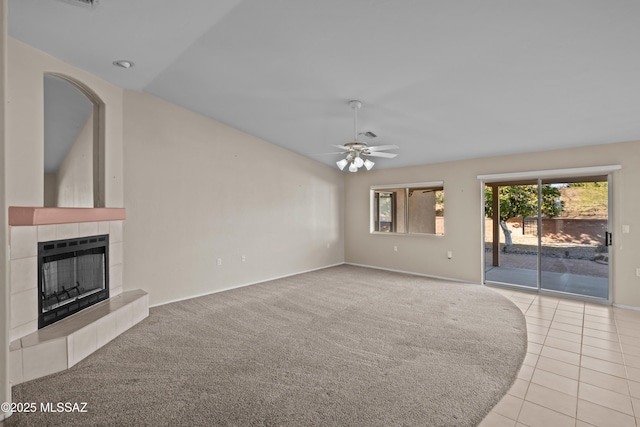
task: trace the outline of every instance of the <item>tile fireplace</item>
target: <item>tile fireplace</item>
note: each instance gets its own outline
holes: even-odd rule
[[[10,321],[10,383],[14,385],[70,368],[148,316],[148,296],[145,291],[132,289],[124,290],[123,275],[123,228],[126,217],[124,208],[51,208],[9,207],[10,290],[11,294]]]

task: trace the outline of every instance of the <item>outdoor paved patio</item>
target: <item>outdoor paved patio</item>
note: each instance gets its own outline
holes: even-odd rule
[[[551,290],[606,299],[608,298],[608,265],[589,260],[542,256],[542,289]],[[508,284],[513,284],[537,289],[537,255],[500,253],[500,267],[492,266],[491,250],[485,254],[485,281]]]

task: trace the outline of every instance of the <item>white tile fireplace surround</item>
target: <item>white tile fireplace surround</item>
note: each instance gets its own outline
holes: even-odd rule
[[[148,295],[142,291],[123,292],[123,220],[99,220],[86,222],[74,215],[67,215],[70,221],[81,221],[52,224],[46,224],[47,220],[38,220],[34,214],[33,226],[21,221],[17,227],[15,219],[10,227],[10,279],[11,301],[10,333],[11,345],[10,351],[11,383],[16,384],[66,369],[72,366],[106,343],[148,316]],[[38,242],[43,242],[92,236],[109,234],[109,299],[101,302],[38,331]],[[41,357],[42,353],[55,358],[49,357],[46,362]],[[94,209],[86,209],[87,214]]]

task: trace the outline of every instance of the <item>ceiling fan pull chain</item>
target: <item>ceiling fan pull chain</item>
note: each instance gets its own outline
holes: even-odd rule
[[[355,100],[350,100],[349,104],[354,110],[354,142],[357,141],[358,134],[357,131],[357,111],[362,105],[361,101]]]

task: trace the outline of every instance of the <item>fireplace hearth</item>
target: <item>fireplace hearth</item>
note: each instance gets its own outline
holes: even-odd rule
[[[42,328],[109,298],[109,263],[108,259],[109,235],[87,237],[38,243],[38,259],[39,309],[38,327]]]

